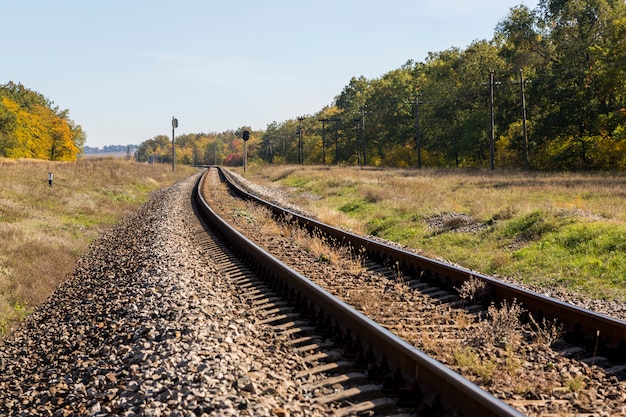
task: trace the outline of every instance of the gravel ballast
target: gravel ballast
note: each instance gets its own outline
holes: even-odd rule
[[[320,405],[310,404],[290,377],[301,367],[300,358],[284,347],[280,338],[267,327],[254,325],[256,318],[237,295],[236,290],[194,242],[192,229],[196,226],[189,205],[189,197],[197,175],[172,187],[156,192],[140,210],[104,233],[81,260],[72,276],[16,330],[0,340],[0,415],[146,415],[150,416],[309,415],[326,415]]]

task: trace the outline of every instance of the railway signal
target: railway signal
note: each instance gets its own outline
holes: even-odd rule
[[[176,170],[175,169],[175,130],[178,126],[178,122],[177,118],[173,117],[172,118],[172,171]]]
[[[244,148],[243,162],[244,166],[244,172],[246,172],[247,168],[247,142],[249,139],[250,132],[248,130],[244,130],[243,132]]]

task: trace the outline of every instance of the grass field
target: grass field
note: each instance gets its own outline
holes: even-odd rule
[[[168,186],[194,172],[193,168],[180,166],[172,173],[170,165],[156,165],[138,164],[120,159],[99,159],[95,158],[68,163],[57,163],[45,161],[0,159],[0,334],[5,333],[14,322],[21,319],[50,295],[53,290],[74,268],[75,262],[104,228],[113,224],[145,202],[152,191]],[[54,176],[52,188],[48,184],[48,172],[52,172]]]
[[[446,260],[485,274],[511,277],[524,283],[546,287],[560,287],[579,293],[581,297],[626,300],[626,175],[619,173],[550,173],[471,170],[389,169],[307,166],[253,166],[243,176],[250,181],[286,190],[291,202],[310,209],[321,220],[359,233],[373,235],[412,247],[428,256]]]

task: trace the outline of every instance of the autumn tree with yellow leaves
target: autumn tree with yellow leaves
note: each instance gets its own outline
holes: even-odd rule
[[[81,151],[86,140],[86,136],[81,127],[77,125],[70,119],[68,110],[62,110],[54,106],[52,102],[39,93],[31,90],[18,83],[10,82],[4,85],[0,84],[0,157],[13,158],[31,158],[55,161],[73,161]]]

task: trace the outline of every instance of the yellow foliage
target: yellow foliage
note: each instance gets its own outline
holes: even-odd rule
[[[72,161],[76,160],[76,155],[80,152],[73,141],[73,135],[69,125],[65,120],[58,117],[54,117],[50,121],[51,144],[50,157],[51,160],[60,161]]]
[[[10,129],[5,129],[0,148],[0,156],[11,158],[29,158],[59,161],[74,161],[81,151],[75,142],[77,136],[70,121],[63,114],[59,115],[51,108],[41,104],[33,103],[26,105],[21,105],[12,98],[6,95],[0,97],[1,102],[6,112],[12,115],[16,123]],[[82,134],[78,126],[78,131]]]

